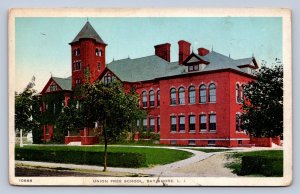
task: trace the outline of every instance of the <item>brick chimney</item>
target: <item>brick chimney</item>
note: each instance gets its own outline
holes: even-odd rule
[[[170,43],[166,43],[164,44],[156,45],[154,46],[155,50],[155,55],[156,55],[161,58],[169,62],[170,62],[170,49],[171,45]]]
[[[188,42],[183,40],[179,40],[181,41],[178,41],[179,49],[179,64],[182,64],[185,59],[190,55],[190,48],[191,44]]]
[[[204,48],[198,48],[198,55],[203,56],[207,55],[209,52],[210,51]]]

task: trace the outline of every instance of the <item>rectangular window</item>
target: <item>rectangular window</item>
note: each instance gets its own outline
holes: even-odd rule
[[[214,114],[210,114],[209,117],[209,130],[212,131],[216,131],[216,115]]]
[[[97,68],[99,72],[101,68],[101,64],[99,63],[98,62],[97,67]]]
[[[200,131],[206,131],[206,115],[200,115]]]
[[[155,126],[155,122],[154,118],[150,118],[150,132],[154,132]]]
[[[188,66],[188,70],[189,72],[194,71],[198,71],[199,69],[199,65],[190,65],[192,66]]]
[[[179,116],[179,128],[180,132],[184,132],[185,130],[185,116]]]
[[[215,140],[208,140],[208,145],[216,145],[216,144]]]
[[[238,144],[241,145],[242,144],[242,140],[238,140]]]
[[[143,130],[146,131],[147,129],[147,119],[143,119]]]
[[[57,89],[57,85],[50,85],[50,93],[52,91],[56,91]]]
[[[176,132],[176,116],[171,116],[171,132]]]
[[[139,129],[140,125],[140,120],[137,120],[137,125],[136,125]]]
[[[160,91],[157,91],[157,106],[160,106]]]
[[[192,115],[190,116],[189,117],[189,131],[191,132],[195,132],[195,117],[196,116]]]
[[[188,143],[188,145],[196,145],[196,144],[195,140],[189,140]]]
[[[177,144],[176,140],[171,140],[170,143],[172,145],[176,145]]]
[[[160,117],[158,117],[157,120],[157,132],[160,132]]]

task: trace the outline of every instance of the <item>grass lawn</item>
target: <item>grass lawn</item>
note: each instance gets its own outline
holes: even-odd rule
[[[281,150],[264,150],[264,151],[242,152],[238,152],[227,154],[228,157],[233,159],[233,161],[232,162],[227,164],[226,167],[227,167],[233,170],[232,172],[239,175],[256,176],[282,176],[283,174],[283,151]]]
[[[232,151],[231,149],[211,149],[207,148],[209,149],[201,148],[189,148],[187,149],[195,150],[207,153],[214,152],[219,152]]]
[[[144,154],[146,159],[145,164],[145,166],[149,166],[166,164],[174,162],[188,158],[192,156],[193,154],[189,152],[164,148],[152,148],[142,147],[122,146],[120,147],[116,146],[112,146],[108,145],[108,152],[111,153],[137,153]],[[46,145],[48,146],[40,145],[42,146],[35,145],[33,146],[25,146],[21,149],[38,150],[44,150],[56,152],[62,151],[75,152],[81,151],[86,152],[104,152],[104,146],[101,145],[97,146],[52,146]]]

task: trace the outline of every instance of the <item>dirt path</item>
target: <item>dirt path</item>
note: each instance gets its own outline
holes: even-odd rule
[[[179,173],[184,176],[189,177],[236,177],[237,175],[232,173],[230,169],[226,168],[225,165],[228,161],[229,162],[227,158],[224,153],[216,153],[208,158],[195,163],[191,164],[175,169],[172,171],[174,174]]]

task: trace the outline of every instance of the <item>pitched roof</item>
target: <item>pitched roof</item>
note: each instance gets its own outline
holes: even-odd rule
[[[108,64],[107,63],[107,68],[114,73],[117,77],[123,81],[134,82],[152,80],[156,78],[161,77],[180,74],[184,71],[184,67],[178,65],[178,63],[170,63],[159,57],[155,55],[133,59],[128,58],[114,61]]]
[[[62,89],[63,90],[72,90],[72,77],[70,76],[71,77],[64,78],[52,77],[52,78]]]
[[[128,58],[119,60],[112,61],[111,63],[107,64],[107,68],[115,74],[121,81],[134,82],[145,81],[152,80],[158,78],[180,75],[195,73],[199,72],[187,72],[187,66],[179,65],[178,62],[170,62],[170,63],[155,55],[150,56],[133,59]],[[200,72],[205,72],[216,70],[227,69],[231,69],[243,72],[243,70],[237,66],[241,65],[245,65],[243,63],[251,60],[254,58],[250,58],[235,60],[222,54],[212,51],[207,54],[208,55],[202,56],[193,53],[196,57],[208,62],[210,62]]]
[[[88,20],[81,30],[70,44],[77,42],[81,39],[84,38],[88,38],[93,39],[97,42],[100,43],[105,44],[104,42],[92,26],[89,22]]]

